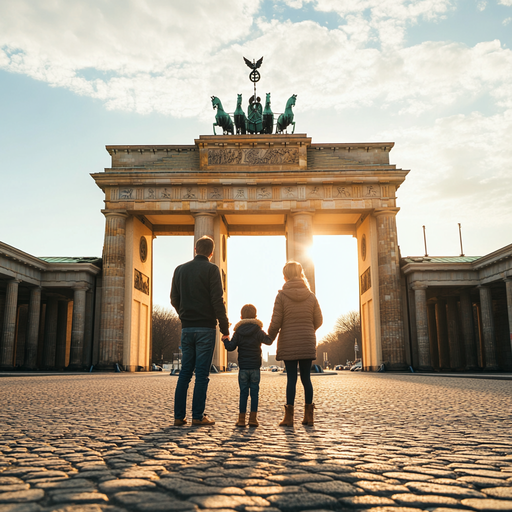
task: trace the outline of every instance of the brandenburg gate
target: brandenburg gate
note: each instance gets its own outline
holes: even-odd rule
[[[315,286],[314,267],[308,253],[314,235],[351,235],[358,239],[358,264],[363,345],[363,369],[376,371],[383,362],[390,371],[406,369],[405,341],[396,222],[396,192],[408,173],[389,163],[389,155],[394,143],[314,144],[306,134],[248,135],[200,136],[193,145],[106,146],[112,160],[110,169],[91,175],[105,194],[105,214],[106,223],[103,261],[98,368],[119,364],[129,371],[149,368],[150,362],[153,239],[158,236],[194,235],[194,240],[206,234],[215,240],[216,248],[213,261],[220,268],[226,304],[228,271],[227,237],[239,235],[273,235],[286,237],[287,258],[302,262],[313,290]],[[219,335],[213,361],[220,368],[227,366],[225,353]],[[343,264],[343,254],[332,254],[332,273]]]

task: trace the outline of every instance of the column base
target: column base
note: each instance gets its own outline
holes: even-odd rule
[[[94,365],[93,366],[93,371],[102,371],[111,372],[124,371],[124,366],[118,363],[99,363]]]
[[[385,363],[386,372],[387,371],[409,371],[409,365],[408,365],[404,363],[396,363],[392,364],[388,363]]]
[[[0,364],[0,370],[13,370],[15,369],[14,365]]]
[[[416,370],[415,368],[415,371],[420,372],[427,372],[431,373],[434,372],[434,368],[431,366],[418,366]]]
[[[499,366],[495,365],[491,365],[493,366],[486,366],[484,369],[485,372],[496,372],[500,371],[500,370]]]
[[[85,369],[84,365],[80,364],[70,364],[64,369],[67,371],[85,371]]]
[[[481,368],[476,366],[466,366],[464,370],[464,371],[469,372],[467,371],[476,372],[481,371]]]

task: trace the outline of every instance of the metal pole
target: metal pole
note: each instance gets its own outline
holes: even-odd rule
[[[463,247],[462,240],[461,227],[461,223],[458,223],[459,230],[459,234],[460,242],[461,252],[460,256],[463,257],[464,257]]]
[[[423,224],[422,228],[423,226],[424,243],[425,249],[425,257],[429,256],[428,255],[427,249],[426,232],[425,226]]]

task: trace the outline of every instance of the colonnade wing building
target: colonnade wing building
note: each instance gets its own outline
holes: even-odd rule
[[[151,321],[153,274],[153,239],[157,236],[210,235],[217,243],[213,261],[219,266],[227,304],[228,262],[227,237],[241,235],[272,235],[285,237],[287,258],[301,262],[314,291],[315,287],[314,266],[308,251],[314,235],[350,235],[357,238],[363,369],[375,372],[383,363],[388,370],[406,370],[411,364],[423,370],[506,366],[510,351],[511,292],[508,280],[505,295],[503,279],[512,276],[512,258],[510,247],[503,250],[495,273],[480,272],[479,260],[461,262],[473,266],[472,281],[429,280],[433,270],[445,275],[457,262],[444,261],[444,271],[434,260],[400,259],[396,226],[397,202],[395,194],[409,172],[389,163],[389,155],[394,143],[314,144],[306,134],[270,135],[202,136],[192,145],[138,146],[106,146],[112,160],[111,167],[91,176],[105,194],[105,240],[101,263],[90,261],[51,262],[39,259],[8,247],[0,260],[0,314],[1,320],[0,367],[52,368],[53,357],[45,356],[48,350],[57,354],[53,367],[112,369],[116,364],[129,371],[148,370],[151,360]],[[69,265],[69,272],[61,270],[60,287],[45,280],[48,267]],[[219,334],[213,363],[222,370],[228,363]],[[473,308],[472,341],[465,342],[469,331],[468,310]],[[333,261],[333,273],[343,263],[341,254],[339,262]],[[75,279],[79,267],[84,278]],[[475,292],[481,284],[487,291]],[[35,277],[32,268],[40,269]],[[434,303],[435,333],[432,309]]]

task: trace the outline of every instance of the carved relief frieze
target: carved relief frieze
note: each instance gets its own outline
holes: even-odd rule
[[[317,185],[313,186],[308,186],[306,189],[306,193],[307,197],[312,199],[321,198],[323,197],[323,191],[321,186]]]
[[[151,294],[150,293],[150,278],[138,270],[134,268],[134,288],[138,290],[147,295]]]
[[[148,200],[153,200],[157,198],[156,195],[156,189],[154,188],[147,188],[149,189],[145,189],[145,198]]]
[[[333,190],[333,197],[337,199],[351,198],[352,196],[352,188],[351,186],[341,185],[334,185]]]
[[[266,186],[262,187],[257,187],[257,199],[265,199],[267,200],[272,198],[272,187],[270,186]]]
[[[119,199],[130,200],[134,200],[135,198],[135,190],[132,188],[123,188],[119,190]]]
[[[226,148],[212,148],[208,150],[208,166],[220,165],[298,165],[299,161],[299,152],[298,148],[246,148],[242,149]]]
[[[363,187],[363,191],[364,197],[379,197],[380,195],[380,190],[378,185],[366,185]]]
[[[371,283],[371,267],[368,267],[363,273],[360,277],[360,291],[361,295],[362,295],[371,288],[372,284]]]
[[[281,199],[297,199],[298,195],[296,186],[282,186],[281,189]]]
[[[171,196],[172,190],[172,189],[165,187],[164,188],[160,190],[160,197],[161,199],[170,200],[172,199],[172,194]]]
[[[247,200],[248,198],[248,191],[246,187],[234,187],[233,190],[233,199],[236,200]]]
[[[212,187],[208,189],[208,199],[218,200],[223,198],[223,192],[222,187],[218,186],[220,187]]]
[[[182,199],[187,200],[197,200],[199,197],[199,193],[197,188],[195,187],[191,187],[185,186],[181,188],[182,194],[181,200]]]

